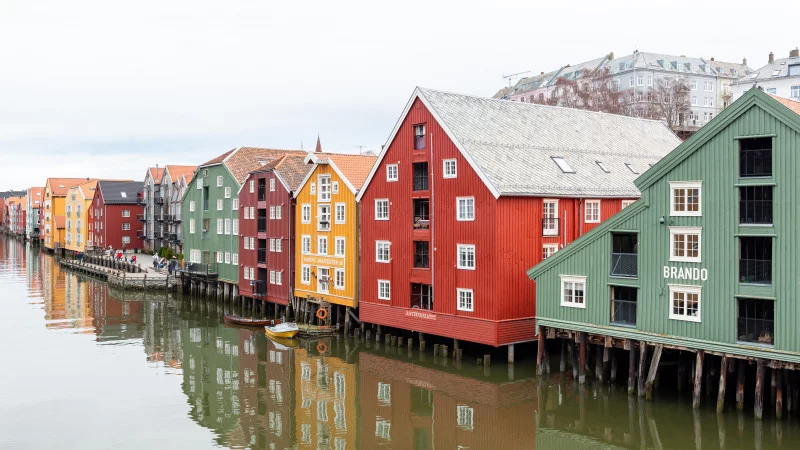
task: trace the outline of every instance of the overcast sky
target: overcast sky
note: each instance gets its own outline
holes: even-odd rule
[[[780,58],[800,44],[800,35],[744,2],[636,2],[615,7],[596,1],[549,2],[515,1],[369,1],[171,0],[124,2],[101,0],[0,0],[0,164],[6,168],[0,190],[42,185],[48,176],[82,176],[143,179],[147,165],[199,164],[231,148],[244,145],[283,148],[313,148],[318,132],[326,151],[353,152],[360,146],[379,151],[416,85],[488,97],[506,83],[501,75],[529,70],[535,73],[599,57],[613,50],[618,57],[638,50],[740,61],[745,56],[753,69],[764,65],[771,50]]]

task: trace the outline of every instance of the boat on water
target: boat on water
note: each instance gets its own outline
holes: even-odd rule
[[[281,323],[281,319],[262,319],[248,318],[234,315],[226,314],[224,318],[225,323],[232,324],[257,327],[273,326],[277,325]]]
[[[292,338],[297,335],[300,330],[296,323],[290,322],[286,323],[282,323],[272,326],[265,326],[266,335],[270,337],[281,338]]]
[[[299,347],[300,343],[298,339],[294,338],[284,338],[272,336],[267,333],[267,338],[271,340],[275,344],[276,349],[283,350],[293,349]]]
[[[300,335],[305,337],[316,336],[322,336],[329,335],[334,333],[339,330],[338,324],[333,326],[320,326],[308,324],[299,325]]]

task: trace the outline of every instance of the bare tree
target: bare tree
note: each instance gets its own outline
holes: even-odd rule
[[[555,96],[537,99],[536,103],[618,114],[624,114],[624,106],[621,101],[622,95],[611,77],[607,68],[601,68],[586,73],[578,79],[559,78],[555,84]]]
[[[687,79],[684,77],[666,77],[656,80],[653,87],[650,92],[650,101],[647,101],[642,109],[643,117],[666,121],[667,125],[673,130],[678,126],[691,123],[689,119],[691,111],[689,99],[691,89]]]

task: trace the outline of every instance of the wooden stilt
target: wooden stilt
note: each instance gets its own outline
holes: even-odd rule
[[[577,380],[578,378],[579,363],[578,358],[578,351],[575,347],[574,343],[568,343],[567,349],[571,359],[573,379]]]
[[[698,408],[700,404],[700,399],[702,387],[702,376],[703,368],[704,350],[698,350],[696,357],[694,380],[693,397],[693,408]]]
[[[633,394],[635,390],[636,380],[636,365],[637,353],[635,348],[631,343],[629,347],[628,382],[628,393],[629,395]]]
[[[654,349],[645,387],[646,397],[647,400],[652,400],[653,392],[653,386],[659,366],[661,354],[663,349],[663,345],[656,345]]]
[[[604,380],[608,381],[607,373],[609,373],[610,355],[610,347],[604,345],[603,349],[602,362],[602,374]]]
[[[683,351],[679,355],[677,363],[677,391],[682,393],[685,389],[686,375],[686,362],[683,355]]]
[[[561,372],[565,372],[566,368],[567,346],[567,342],[564,338],[563,340],[562,338],[561,343],[560,361],[559,370]]]
[[[579,353],[578,374],[579,384],[585,384],[586,355],[586,344],[585,337],[584,333],[580,332],[576,336],[579,340]]]
[[[728,358],[727,355],[723,355],[721,359],[720,368],[720,373],[718,391],[716,411],[720,413],[724,411],[725,392],[726,391]]]
[[[537,356],[537,375],[544,375],[544,367],[543,360],[544,362],[545,340],[545,331],[544,327],[539,327],[538,339],[537,343],[538,347]]]
[[[762,359],[758,359],[757,362],[756,381],[755,388],[755,393],[754,412],[757,419],[762,419],[763,413],[763,387],[765,371],[765,361]]]
[[[595,377],[598,382],[603,383],[604,378],[603,363],[603,353],[604,347],[599,345],[596,346],[595,359]]]
[[[739,359],[737,362],[737,375],[736,398],[737,410],[743,410],[744,404],[744,396],[745,376],[746,364],[744,360]]]
[[[508,347],[508,363],[514,364],[515,360],[515,351],[514,344],[509,344]]]
[[[639,367],[637,375],[638,379],[638,397],[645,397],[645,381],[646,376],[645,373],[647,353],[647,345],[644,341],[640,341]]]
[[[777,374],[778,369],[774,369],[774,368],[770,370],[770,400],[772,405],[774,405],[776,400],[776,396]]]
[[[781,420],[783,415],[783,373],[784,369],[773,369],[773,372],[776,373],[776,392],[775,403],[776,419]]]

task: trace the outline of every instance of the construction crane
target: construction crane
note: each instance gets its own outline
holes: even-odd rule
[[[530,73],[530,71],[522,71],[524,72],[520,72],[512,74],[507,75],[503,75],[502,78],[507,79],[509,84],[509,87],[511,87],[511,81],[522,75]]]

